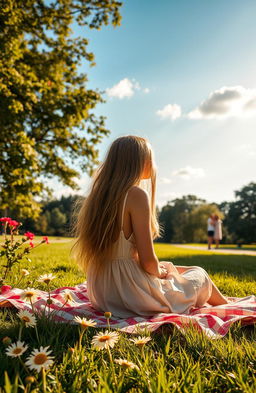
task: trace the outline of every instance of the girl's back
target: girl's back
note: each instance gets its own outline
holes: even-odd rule
[[[94,307],[104,312],[109,310],[114,316],[124,317],[128,317],[136,314],[145,316],[160,312],[169,312],[170,310],[166,302],[161,302],[160,299],[149,297],[149,292],[152,292],[152,276],[143,271],[139,262],[133,233],[126,239],[124,232],[124,216],[127,215],[126,227],[129,228],[128,215],[125,209],[129,191],[125,195],[121,212],[121,230],[117,239],[113,247],[113,253],[111,259],[106,262],[104,268],[99,271],[93,266],[89,266],[87,274],[87,284],[89,297]],[[156,293],[158,288],[155,281],[153,288],[156,284]]]
[[[77,261],[87,274],[88,295],[94,307],[103,312],[110,311],[115,317],[148,316],[160,313],[188,313],[192,306],[201,306],[211,297],[212,283],[207,273],[200,267],[176,267],[170,262],[159,262],[154,250],[153,239],[159,236],[159,226],[157,219],[155,201],[156,179],[156,167],[154,162],[152,149],[148,141],[143,138],[131,135],[118,138],[112,143],[106,158],[97,171],[89,195],[84,201],[77,220],[77,240],[74,247],[76,253]],[[144,190],[139,187],[141,180],[149,180],[150,188],[150,197]],[[226,301],[219,293],[220,302]]]
[[[88,267],[87,277],[88,295],[94,307],[103,312],[109,311],[114,315],[119,317],[142,316],[148,316],[160,313],[181,312],[188,312],[191,306],[196,303],[196,292],[191,282],[177,272],[171,263],[167,263],[169,266],[169,273],[168,280],[161,280],[157,277],[150,274],[143,270],[139,261],[134,235],[134,232],[126,239],[124,232],[124,216],[126,216],[126,227],[129,227],[128,213],[126,210],[126,204],[129,191],[125,195],[123,203],[121,217],[121,230],[117,239],[113,247],[113,253],[109,261],[106,261],[104,268],[99,271],[92,265]],[[208,296],[209,288],[206,283],[202,282],[202,288],[204,285],[206,297]]]

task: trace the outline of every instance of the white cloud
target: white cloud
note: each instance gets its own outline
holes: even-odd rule
[[[116,84],[110,88],[106,88],[106,92],[109,97],[115,97],[121,99],[125,98],[129,98],[133,96],[136,90],[141,90],[145,93],[149,93],[149,89],[147,88],[142,89],[139,83],[134,79],[131,80],[127,78],[124,78]]]
[[[242,86],[231,86],[229,87],[225,86],[221,88],[212,92],[207,99],[203,101],[200,105],[190,112],[188,113],[188,117],[192,119],[221,119],[231,117],[247,117],[251,116],[256,115],[256,89],[247,89]]]
[[[168,201],[172,201],[173,200],[181,197],[182,195],[182,194],[178,192],[174,192],[170,191],[171,192],[160,193],[157,197],[157,204],[159,208],[161,208],[165,205],[166,205]]]
[[[148,94],[150,91],[150,89],[148,88],[144,88],[143,90],[145,94]]]
[[[243,144],[234,148],[234,150],[236,153],[245,155],[249,157],[255,157],[256,155],[256,150],[251,146],[253,145],[247,144]]]
[[[70,195],[83,195],[87,194],[89,188],[92,180],[87,174],[83,174],[80,178],[74,178],[74,180],[80,188],[79,190],[75,190],[68,186],[63,185],[57,178],[45,179],[44,177],[43,181],[44,181],[46,186],[52,189],[53,193],[53,198],[57,198],[58,199],[62,197],[60,196],[64,196],[66,197]]]
[[[169,119],[174,120],[180,117],[181,115],[181,108],[179,105],[175,104],[168,104],[161,109],[156,112],[158,116],[159,116],[163,119]]]
[[[180,192],[176,192],[168,191],[170,192],[159,193],[157,196],[157,205],[160,209],[167,204],[167,202],[171,201],[178,198],[181,198],[182,194]]]
[[[205,172],[204,169],[200,168],[192,168],[191,166],[187,166],[174,171],[173,171],[172,175],[175,177],[180,177],[186,179],[197,178],[201,178],[205,176]]]
[[[168,178],[164,177],[160,177],[162,178],[159,178],[159,183],[162,184],[168,184],[172,183],[172,180]]]

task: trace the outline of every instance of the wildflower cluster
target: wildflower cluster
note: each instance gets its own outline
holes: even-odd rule
[[[4,238],[4,243],[0,245],[2,249],[0,252],[0,257],[5,259],[5,263],[3,266],[4,269],[1,281],[2,285],[15,264],[19,264],[24,258],[30,262],[28,255],[32,249],[44,243],[49,243],[48,237],[44,236],[40,242],[36,246],[33,241],[35,236],[32,232],[26,231],[21,239],[15,240],[15,235],[19,235],[19,230],[22,225],[22,223],[12,219],[9,217],[0,217],[0,222],[3,226]],[[26,269],[22,269],[21,274],[21,278],[29,274],[29,273]],[[27,243],[27,246],[24,244]]]
[[[25,379],[25,384],[32,384],[41,377],[43,392],[47,393],[47,382],[50,377],[47,372],[54,364],[54,357],[51,349],[47,346],[43,347],[40,343],[39,335],[37,329],[37,323],[38,315],[36,315],[33,305],[40,296],[40,292],[33,288],[26,288],[21,294],[21,298],[25,301],[31,304],[31,312],[27,310],[20,310],[17,314],[20,324],[18,338],[16,342],[12,342],[9,337],[4,337],[2,341],[6,347],[6,356],[13,358],[18,358],[27,373],[35,372],[39,374],[37,378],[32,375],[27,375]],[[113,349],[120,339],[120,333],[116,331],[111,331],[110,320],[112,316],[110,312],[106,312],[104,315],[107,321],[108,329],[104,331],[100,331],[91,338],[91,350],[104,351],[108,354],[110,369],[116,385],[118,384],[115,366],[120,366],[124,372],[137,372],[141,369],[129,359],[117,358],[113,358],[111,350]],[[79,338],[75,348],[68,348],[68,356],[80,356],[79,354],[82,350],[82,341],[84,334],[87,334],[88,329],[97,327],[97,321],[76,315],[73,320],[79,327]],[[22,331],[27,328],[31,328],[35,331],[39,347],[30,349],[28,344],[22,341]],[[144,358],[144,347],[151,339],[150,337],[142,336],[128,340],[141,349],[142,358]],[[51,273],[42,275],[38,278],[38,282],[43,283],[49,288],[50,283],[56,277]],[[68,303],[75,303],[71,290],[65,290],[63,296],[64,302],[63,306]],[[49,291],[49,300],[51,295]]]
[[[28,374],[32,372],[40,373],[43,387],[43,392],[47,392],[47,372],[54,363],[54,357],[51,350],[48,345],[44,347],[39,344],[39,348],[34,348],[30,349],[28,345],[22,340],[21,336],[22,328],[36,328],[37,322],[36,316],[32,313],[26,310],[20,310],[17,315],[21,323],[21,327],[19,331],[19,339],[13,343],[9,337],[4,337],[2,341],[6,348],[5,352],[8,357],[14,358],[18,358]],[[139,366],[129,360],[120,358],[115,358],[113,361],[111,350],[120,339],[120,335],[117,331],[105,330],[107,331],[102,331],[92,337],[91,343],[92,349],[100,351],[106,350],[108,352],[110,363],[115,381],[117,383],[116,373],[114,365],[118,365],[120,367],[126,372],[130,370],[139,371]],[[94,328],[97,324],[94,320],[83,317],[75,316],[73,321],[80,325],[79,345],[75,348],[69,348],[68,352],[70,356],[74,356],[77,350],[80,351],[81,347],[83,334],[90,328]],[[129,340],[136,345],[142,348],[152,339],[150,337],[140,337]],[[31,384],[38,380],[32,375],[27,375],[25,379],[25,384]],[[111,319],[111,313],[106,313],[108,318],[106,319]],[[26,299],[25,294],[28,294],[28,290],[24,292],[24,299]],[[26,357],[23,362],[22,356]],[[26,298],[31,301],[31,297]],[[31,354],[25,355],[30,351]]]
[[[46,317],[50,317],[61,311],[66,304],[70,305],[76,303],[76,295],[71,290],[65,289],[62,296],[62,305],[56,308],[56,299],[52,297],[50,289],[52,281],[56,278],[52,273],[40,275],[37,282],[45,285],[48,294],[43,311],[40,291],[29,287],[23,290],[20,296],[22,300],[30,305],[31,311],[27,309],[21,310],[16,314],[19,320],[19,329],[17,341],[13,342],[9,337],[3,337],[2,342],[6,348],[5,354],[9,357],[18,359],[27,373],[35,372],[40,373],[41,377],[43,392],[46,393],[47,389],[47,385],[48,371],[54,363],[54,357],[49,346],[42,347],[37,327],[37,322],[41,312],[49,311]],[[4,224],[5,232],[5,242],[1,256],[5,256],[7,261],[4,279],[10,271],[13,265],[21,260],[28,252],[27,250],[35,247],[33,243],[35,235],[31,232],[24,233],[22,239],[18,241],[14,241],[14,235],[18,233],[18,229],[21,223],[4,216],[0,221]],[[105,312],[104,315],[106,319],[107,330],[99,332],[92,337],[91,342],[91,350],[106,351],[109,358],[109,362],[116,386],[118,386],[115,367],[122,367],[125,372],[129,370],[138,371],[140,367],[128,359],[117,358],[113,359],[112,354],[112,350],[120,339],[120,333],[116,331],[111,330],[110,320],[112,316],[110,312]],[[79,327],[79,336],[78,341],[74,348],[68,348],[68,355],[73,356],[82,351],[82,343],[84,335],[87,335],[88,329],[97,327],[97,322],[92,319],[88,319],[82,316],[76,315],[73,320]],[[24,329],[32,329],[36,336],[38,344],[38,348],[29,348],[28,344],[22,340],[22,334]],[[143,358],[144,356],[144,346],[152,339],[149,337],[140,337],[129,340],[136,346],[140,348]],[[31,385],[38,379],[32,375],[27,375],[25,379],[25,385]],[[20,280],[30,274],[27,269],[20,269]],[[25,247],[22,253],[17,250],[28,241],[31,247]],[[48,243],[48,238],[44,237],[38,245],[44,243]],[[7,229],[10,229],[10,239],[8,238]],[[54,303],[54,307],[50,306]],[[40,299],[39,303],[36,302]]]

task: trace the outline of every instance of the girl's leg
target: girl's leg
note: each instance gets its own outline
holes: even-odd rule
[[[212,287],[212,293],[210,297],[207,301],[210,305],[216,306],[218,305],[225,304],[229,303],[226,297],[223,295],[222,294],[212,280],[211,279]],[[180,274],[191,268],[197,267],[195,266],[175,266],[178,271]]]
[[[175,265],[176,268],[180,274],[188,270],[188,269],[196,267],[197,266],[179,266]]]
[[[210,297],[207,301],[210,305],[215,306],[229,303],[226,297],[223,295],[221,293],[215,284],[212,281],[212,293]]]
[[[211,246],[213,242],[213,237],[208,237],[208,249],[211,249]]]

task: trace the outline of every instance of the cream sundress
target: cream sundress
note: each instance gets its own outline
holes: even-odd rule
[[[87,285],[89,298],[93,306],[98,310],[104,312],[111,312],[114,316],[124,318],[135,316],[152,316],[159,313],[188,313],[192,306],[201,306],[205,304],[211,295],[212,287],[212,282],[205,270],[200,267],[192,267],[184,273],[180,274],[171,262],[162,262],[168,270],[168,274],[165,279],[161,279],[146,272],[140,265],[137,255],[135,240],[133,232],[127,240],[123,231],[123,219],[126,200],[128,191],[125,196],[122,211],[121,230],[118,238],[116,242],[115,254],[106,264],[103,270],[97,275],[94,266],[89,266],[87,273]]]

